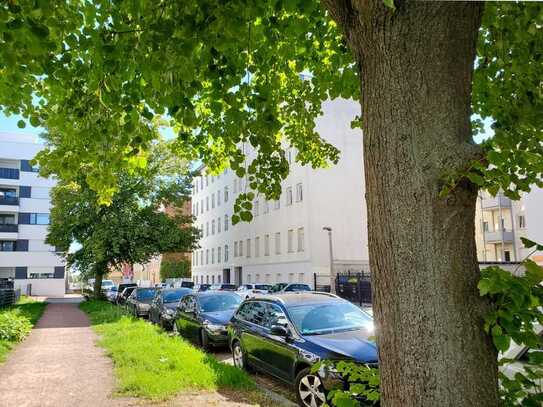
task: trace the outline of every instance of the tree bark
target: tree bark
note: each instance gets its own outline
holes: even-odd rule
[[[343,31],[360,69],[369,249],[380,360],[382,404],[386,406],[416,407],[457,406],[498,406],[496,350],[483,330],[483,317],[489,306],[478,296],[479,273],[474,236],[476,187],[464,180],[445,198],[439,197],[445,174],[467,168],[471,160],[481,157],[479,148],[472,143],[470,121],[471,85],[476,43],[483,5],[471,2],[396,2],[397,11],[386,8],[381,0],[322,0]]]
[[[93,298],[98,300],[103,298],[102,288],[101,290],[103,278],[107,273],[107,265],[98,264],[96,265],[95,266],[95,278],[93,292]]]

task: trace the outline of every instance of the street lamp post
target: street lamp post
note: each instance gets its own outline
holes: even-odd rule
[[[337,292],[336,291],[335,282],[335,277],[333,265],[333,255],[332,234],[332,228],[328,226],[326,226],[322,229],[328,232],[329,244],[330,267],[331,291],[333,293]]]

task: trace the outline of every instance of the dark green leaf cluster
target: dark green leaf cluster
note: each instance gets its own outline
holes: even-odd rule
[[[166,260],[162,259],[160,267],[160,277],[162,281],[171,278],[190,278],[191,274],[191,262],[188,260]]]

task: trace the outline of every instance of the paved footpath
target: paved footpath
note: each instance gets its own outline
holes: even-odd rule
[[[113,375],[113,364],[102,349],[96,346],[97,336],[92,330],[86,314],[79,309],[77,303],[68,303],[63,299],[50,301],[42,317],[26,340],[20,344],[9,354],[6,362],[0,366],[0,407],[124,407],[133,406],[174,407],[188,406],[195,407],[246,407],[258,405],[233,392],[198,392],[181,394],[173,399],[162,403],[154,403],[134,398],[113,397],[115,382]]]

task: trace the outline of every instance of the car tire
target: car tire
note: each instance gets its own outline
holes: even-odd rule
[[[200,332],[200,344],[201,348],[207,351],[210,350],[210,345],[208,336],[205,330],[206,329],[201,329]]]
[[[322,407],[326,402],[326,392],[318,375],[311,372],[311,368],[308,367],[300,371],[296,377],[295,384],[296,397],[299,405],[303,407]]]
[[[247,359],[240,342],[236,339],[232,344],[232,354],[234,366],[235,366],[241,369],[249,372],[253,370],[250,367],[247,362]]]

